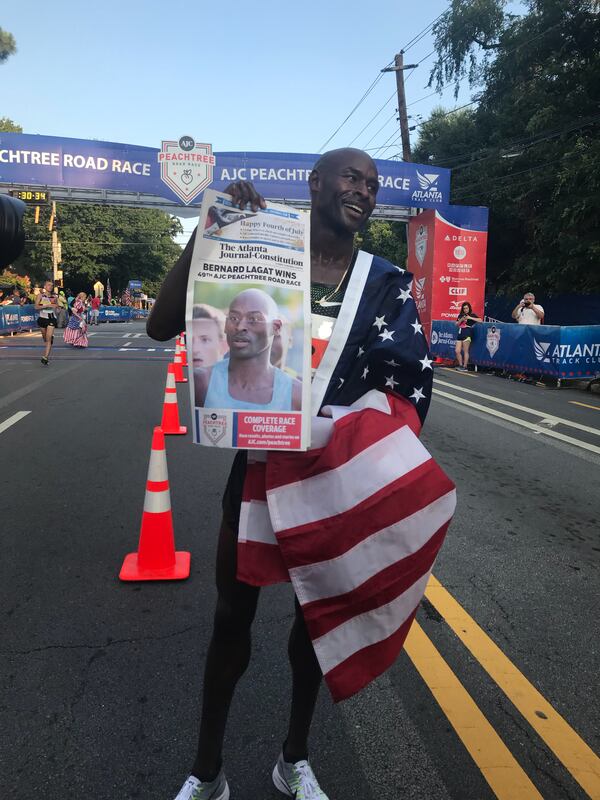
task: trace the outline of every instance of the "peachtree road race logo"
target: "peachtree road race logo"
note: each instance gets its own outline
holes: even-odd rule
[[[423,262],[425,257],[427,247],[428,231],[427,227],[423,225],[419,225],[415,238],[415,254],[420,266],[423,266]]]
[[[460,246],[455,247],[453,253],[455,258],[460,261],[460,260],[464,259],[467,253],[466,249],[462,245],[458,245]]]
[[[206,436],[213,445],[215,445],[225,436],[227,425],[227,419],[226,415],[219,415],[213,412],[213,413],[203,415],[203,429]]]
[[[442,203],[442,194],[436,184],[441,174],[429,173],[422,174],[417,170],[416,172],[420,188],[412,193],[411,199],[418,202],[424,200]]]
[[[600,342],[596,342],[589,344],[557,344],[553,346],[551,342],[538,341],[534,337],[533,342],[534,353],[537,360],[543,363],[549,363],[562,365],[573,364],[600,364]]]
[[[215,157],[212,153],[212,144],[198,143],[190,136],[183,136],[177,141],[162,141],[161,151],[157,154],[160,165],[160,178],[182,201],[185,205],[189,205],[202,191],[210,185],[213,179],[213,168],[215,164]]]
[[[494,326],[493,326],[487,331],[486,342],[486,347],[489,353],[492,359],[498,350],[501,337],[501,331]]]

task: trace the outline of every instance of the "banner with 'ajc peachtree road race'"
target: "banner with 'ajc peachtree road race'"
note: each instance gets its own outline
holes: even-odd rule
[[[192,374],[190,382],[194,427],[194,442],[208,446],[251,449],[306,450],[310,442],[311,319],[310,314],[310,225],[308,212],[270,203],[255,212],[234,207],[230,195],[207,190],[204,196],[189,275],[186,311],[187,343]]]

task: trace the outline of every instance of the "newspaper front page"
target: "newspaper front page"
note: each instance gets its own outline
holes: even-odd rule
[[[310,442],[311,319],[310,314],[310,225],[308,212],[272,203],[255,212],[234,207],[229,195],[207,189],[204,195],[189,276],[186,312],[186,328],[195,442],[206,446],[266,450],[306,450]]]

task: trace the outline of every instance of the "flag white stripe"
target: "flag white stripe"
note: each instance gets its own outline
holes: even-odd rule
[[[249,541],[272,545],[277,545],[277,541],[272,527],[267,504],[265,501],[251,500],[252,501],[242,501],[240,513],[239,533],[238,540],[241,542]]]
[[[452,518],[456,503],[456,494],[453,490],[409,516],[373,534],[336,558],[291,569],[290,573],[299,601],[302,605],[310,602],[340,595],[353,590],[383,570],[417,551],[447,522]]]
[[[313,645],[320,665],[324,673],[327,673],[358,651],[368,646],[384,640],[396,632],[409,617],[421,600],[429,577],[428,571],[403,593],[389,603],[354,617],[313,641]]]
[[[315,522],[348,511],[392,482],[429,460],[431,456],[407,425],[371,445],[337,468],[306,479],[278,487],[266,493],[274,529],[280,531]]]

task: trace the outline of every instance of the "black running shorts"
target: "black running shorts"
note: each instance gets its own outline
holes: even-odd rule
[[[57,326],[57,321],[53,314],[48,317],[49,318],[39,317],[37,321],[37,325],[41,328],[46,328],[50,326],[55,327]]]

